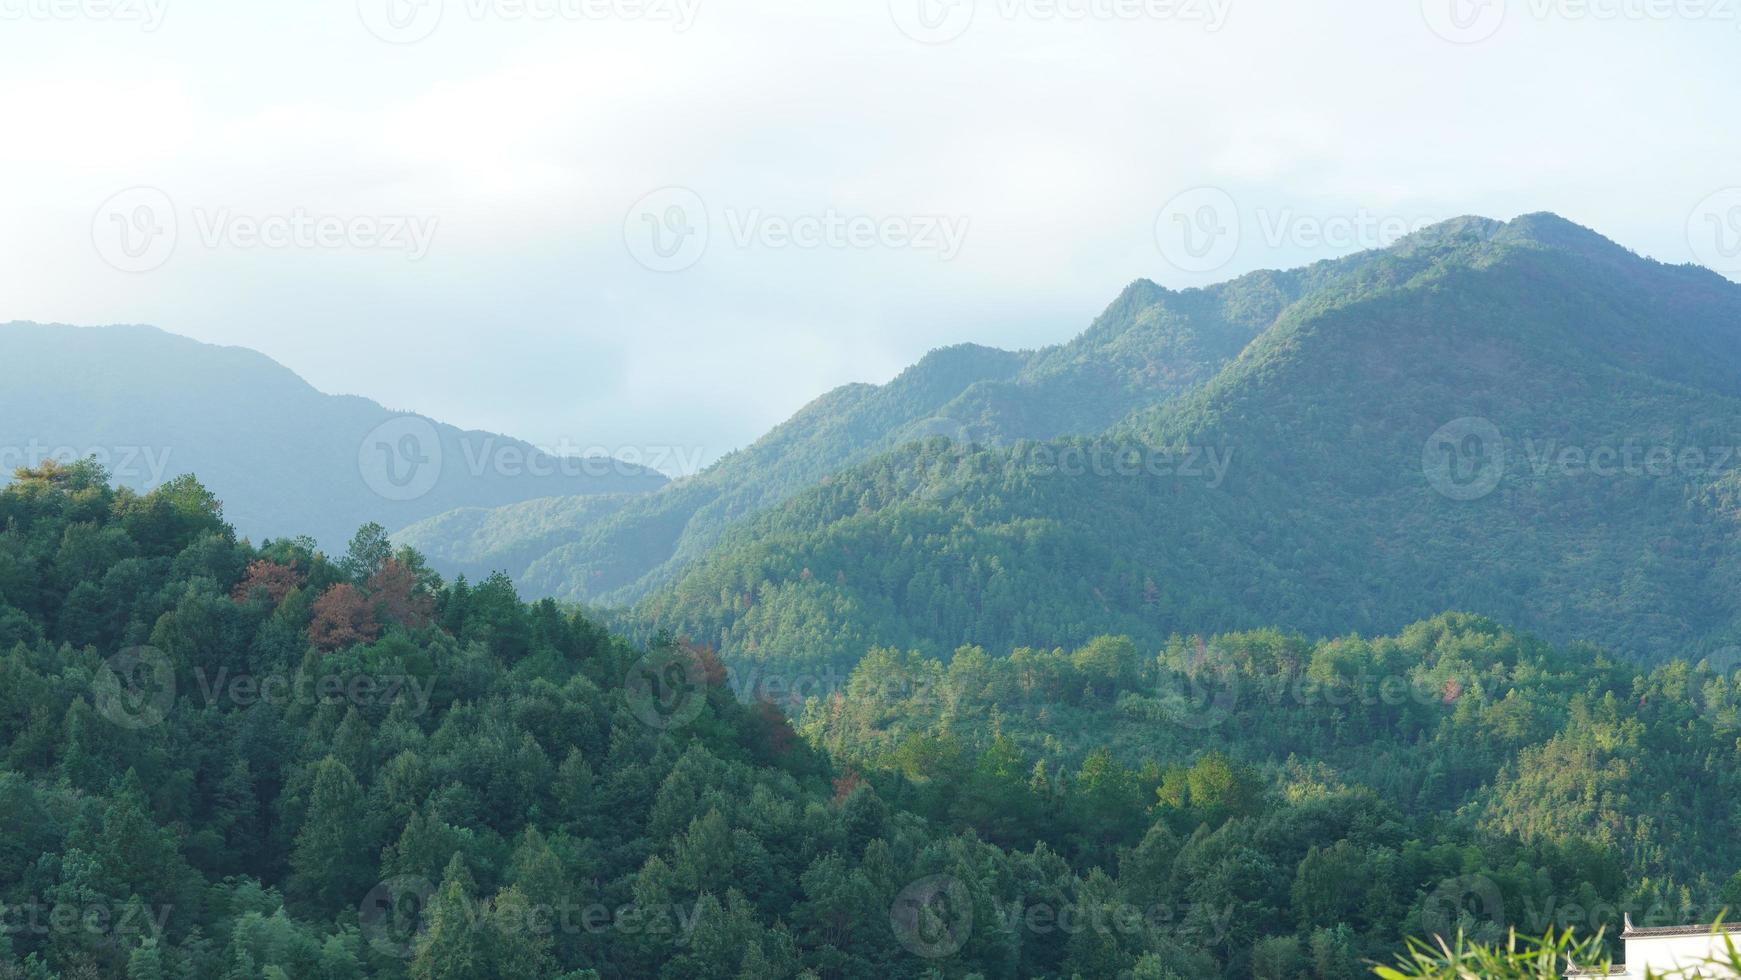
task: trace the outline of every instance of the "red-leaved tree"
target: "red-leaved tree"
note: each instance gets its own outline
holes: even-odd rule
[[[366,584],[369,603],[379,621],[394,623],[413,629],[427,625],[434,607],[431,598],[420,590],[416,573],[410,568],[390,557],[371,575]]]
[[[307,631],[308,638],[317,648],[328,652],[352,645],[371,641],[379,635],[381,625],[375,620],[373,608],[361,591],[346,582],[330,587],[316,599],[312,608],[312,618]]]
[[[249,564],[245,575],[232,592],[232,600],[240,604],[251,601],[257,592],[264,592],[269,598],[275,608],[290,591],[303,583],[303,577],[298,571],[293,560],[288,566],[265,559],[258,559]]]

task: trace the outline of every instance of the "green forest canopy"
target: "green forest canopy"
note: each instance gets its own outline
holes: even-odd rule
[[[1663,920],[1708,916],[1737,897],[1734,679],[1683,662],[1642,671],[1581,647],[1559,650],[1474,616],[1442,615],[1391,638],[1312,641],[1270,630],[1173,641],[1157,653],[1115,636],[1067,650],[959,651],[946,660],[882,649],[803,705],[739,699],[744,668],[666,638],[639,650],[554,602],[522,603],[505,577],[445,583],[371,527],[334,559],[302,540],[238,541],[213,497],[189,477],[144,495],[114,488],[87,463],[23,471],[0,495],[0,810],[9,832],[0,847],[0,977],[274,978],[1059,976],[1353,978],[1397,957],[1408,936],[1458,931],[1497,940],[1506,926],[1611,926],[1622,910]]]

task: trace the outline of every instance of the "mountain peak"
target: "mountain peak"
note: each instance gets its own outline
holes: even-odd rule
[[[1634,258],[1636,254],[1591,229],[1549,212],[1536,212],[1518,216],[1504,226],[1503,231],[1496,237],[1500,240],[1530,243],[1599,259]]]
[[[1520,215],[1507,222],[1476,215],[1459,216],[1429,226],[1398,241],[1394,249],[1405,254],[1420,248],[1487,243],[1537,246],[1607,261],[1635,257],[1631,251],[1596,232],[1554,213],[1543,211]]]
[[[1396,248],[1406,251],[1415,246],[1446,244],[1460,241],[1473,242],[1492,241],[1505,227],[1505,222],[1477,215],[1463,215],[1432,224],[1397,241]]]
[[[1026,361],[1025,354],[973,343],[959,343],[930,350],[918,361],[901,372],[891,384],[902,385],[938,384],[954,386],[956,391],[975,380],[1008,377]]]
[[[1147,278],[1138,278],[1127,285],[1112,302],[1101,315],[1100,319],[1127,319],[1133,314],[1160,301],[1171,293],[1168,289]]]

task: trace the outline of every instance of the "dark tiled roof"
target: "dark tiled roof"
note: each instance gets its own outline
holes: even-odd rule
[[[1631,926],[1629,921],[1627,927],[1621,934],[1621,939],[1706,935],[1710,935],[1717,932],[1732,934],[1741,932],[1741,923],[1725,923],[1720,925],[1714,924],[1640,928]]]

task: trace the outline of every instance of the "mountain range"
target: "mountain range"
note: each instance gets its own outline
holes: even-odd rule
[[[497,506],[537,497],[648,492],[667,482],[659,472],[604,457],[557,459],[520,440],[485,432],[464,430],[354,396],[324,394],[275,361],[251,350],[205,344],[146,326],[79,327],[18,322],[0,325],[0,363],[6,364],[7,382],[0,390],[0,478],[46,457],[99,457],[117,483],[144,491],[190,471],[224,500],[231,524],[255,537],[308,533],[328,549],[339,550],[362,523],[373,521],[392,529],[463,506]]]
[[[1036,351],[1005,351],[972,344],[936,349],[885,385],[849,384],[823,395],[750,446],[721,459],[702,473],[633,501],[543,500],[492,510],[470,509],[444,514],[404,529],[397,538],[427,553],[443,570],[478,575],[502,568],[529,594],[605,604],[632,602],[666,583],[705,554],[728,528],[825,481],[832,475],[915,441],[939,437],[965,443],[995,444],[1103,431],[1137,410],[1160,404],[1212,377],[1316,280],[1320,270],[1260,274],[1206,289],[1179,294],[1147,281],[1134,282],[1084,333],[1068,343]]]
[[[1646,661],[1727,649],[1736,639],[1738,480],[1734,447],[1741,429],[1741,287],[1698,267],[1657,264],[1559,217],[1539,213],[1505,223],[1469,217],[1438,225],[1379,250],[1289,273],[1259,273],[1213,289],[1175,293],[1139,282],[1074,347],[1030,356],[1025,363],[1074,363],[1074,373],[1031,413],[987,412],[989,439],[917,441],[870,459],[728,529],[710,551],[636,603],[634,621],[716,645],[729,659],[848,666],[878,643],[944,654],[958,646],[1070,646],[1109,629],[1151,644],[1180,631],[1277,625],[1315,635],[1390,632],[1449,607],[1496,617],[1557,641],[1590,640]],[[1067,407],[1112,401],[1092,378],[1132,379],[1135,349],[1153,352],[1142,378],[1189,380],[1132,385],[1115,408],[1074,414],[1076,436],[1061,436]],[[1169,338],[1252,335],[1235,356],[1207,343],[1157,344],[1140,329],[1163,312],[1195,311]],[[1045,421],[999,430],[995,423],[1023,417]]]
[[[730,660],[850,667],[871,645],[892,644],[942,656],[957,646],[1071,646],[1111,629],[1153,643],[1183,630],[1296,629],[1312,635],[1388,633],[1451,608],[1490,616],[1558,642],[1589,640],[1648,662],[1727,649],[1741,640],[1737,622],[1741,287],[1699,267],[1659,264],[1551,213],[1503,222],[1471,217],[1438,224],[1381,249],[1186,291],[1134,281],[1073,341],[1040,350],[1008,351],[967,344],[935,350],[885,385],[851,384],[823,395],[755,443],[677,482],[613,462],[604,473],[540,477],[481,462],[537,450],[501,436],[463,432],[355,398],[322,395],[260,354],[202,345],[140,327],[89,330],[21,324],[0,328],[0,356],[26,367],[4,406],[10,443],[167,447],[173,472],[194,471],[225,499],[240,530],[260,534],[310,527],[329,546],[367,519],[381,522],[447,575],[507,572],[522,594],[617,608],[616,625],[643,636],[663,628],[715,646]],[[443,461],[426,489],[394,483],[432,455]]]
[[[23,466],[0,492],[0,808],[18,843],[0,849],[0,904],[29,922],[0,936],[0,977],[868,977],[1001,976],[1357,980],[1418,942],[1495,944],[1572,928],[1579,964],[1602,964],[1622,926],[1724,921],[1741,905],[1741,657],[1736,620],[1741,288],[1697,267],[1660,265],[1551,214],[1459,219],[1369,253],[1183,292],[1137,281],[1077,340],[1038,352],[946,347],[883,386],[849,385],[695,478],[668,484],[630,469],[570,473],[524,444],[317,392],[262,356],[133,328],[0,327],[14,457],[83,445],[104,465]],[[400,550],[371,528],[338,547],[295,535],[298,520],[342,541],[357,521],[409,519]],[[518,584],[614,606],[592,611],[516,593]],[[1384,976],[1501,975],[1428,965]],[[1474,952],[1534,961],[1557,977],[1560,956]]]

